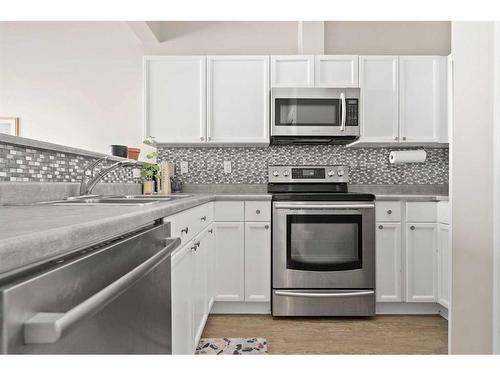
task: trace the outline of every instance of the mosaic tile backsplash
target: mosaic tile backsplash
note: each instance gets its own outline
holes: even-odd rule
[[[72,154],[68,154],[54,151],[29,148],[22,146],[0,143],[0,181],[27,182],[80,182],[85,166],[96,158]],[[133,178],[132,172],[131,168],[119,168],[114,170],[103,179],[102,182],[113,183],[132,183],[141,181]],[[100,166],[109,166],[115,162],[109,161]],[[99,166],[95,169],[99,172]]]
[[[176,172],[180,173],[180,161],[188,161],[189,173],[179,175],[182,182],[191,184],[202,183],[206,184],[213,183],[240,183],[244,184],[267,183],[267,171],[268,165],[279,164],[317,165],[326,164],[344,164],[350,166],[350,184],[448,184],[448,148],[426,149],[427,157],[426,163],[389,164],[389,154],[392,149],[384,148],[347,148],[342,145],[310,145],[298,146],[273,146],[266,148],[237,147],[231,148],[179,148],[159,147],[159,161],[168,160],[176,163]],[[232,173],[225,175],[222,163],[227,160],[232,162]]]

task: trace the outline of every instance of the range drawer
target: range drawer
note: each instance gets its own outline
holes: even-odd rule
[[[437,202],[406,202],[406,222],[428,222],[432,223],[437,221]]]
[[[268,201],[245,201],[245,221],[251,221],[258,222],[260,221],[267,222],[271,220],[271,203]]]
[[[376,210],[375,208],[376,220],[378,222],[382,221],[385,222],[397,222],[401,221],[401,201],[381,201],[376,203]]]
[[[375,295],[373,290],[328,290],[322,289],[320,290],[273,290],[272,307],[272,315],[275,316],[375,316]]]
[[[165,219],[171,223],[171,237],[180,237],[183,245],[192,239],[196,235],[202,231],[206,226],[214,220],[214,206],[212,201],[204,204],[176,214]]]

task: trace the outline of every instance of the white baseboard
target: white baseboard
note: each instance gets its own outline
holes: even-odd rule
[[[439,305],[439,313],[444,319],[449,320],[449,316],[448,309],[445,307],[441,305]]]
[[[226,302],[218,301],[214,303],[210,312],[212,314],[270,314],[271,310],[270,302]]]
[[[415,314],[419,315],[434,314],[441,314],[441,310],[446,310],[446,317],[447,315],[447,311],[444,307],[437,303],[419,303],[397,302],[377,302],[376,305],[376,314]]]

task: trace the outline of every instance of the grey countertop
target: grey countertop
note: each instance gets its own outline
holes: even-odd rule
[[[0,275],[4,276],[28,266],[50,260],[130,231],[159,219],[210,201],[219,200],[271,200],[271,194],[253,192],[246,194],[223,193],[211,194],[194,194],[190,197],[178,200],[142,206],[64,206],[42,205],[12,206],[0,206]],[[380,200],[442,201],[448,200],[448,196],[433,195],[403,194],[377,194],[375,199]]]
[[[52,259],[99,242],[125,233],[156,220],[210,201],[219,200],[271,200],[271,196],[267,194],[194,194],[190,197],[170,202],[163,202],[142,206],[58,206],[48,205],[0,206],[0,274],[6,273],[16,269]]]
[[[441,195],[419,194],[376,194],[376,201],[392,201],[396,200],[417,201],[415,202],[422,201],[420,202],[427,201],[435,202],[442,201],[449,201],[449,197],[445,195]]]

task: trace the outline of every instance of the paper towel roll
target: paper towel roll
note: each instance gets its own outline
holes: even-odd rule
[[[391,151],[389,155],[389,160],[391,164],[398,163],[408,163],[425,162],[426,158],[426,150],[406,150],[404,151]]]

